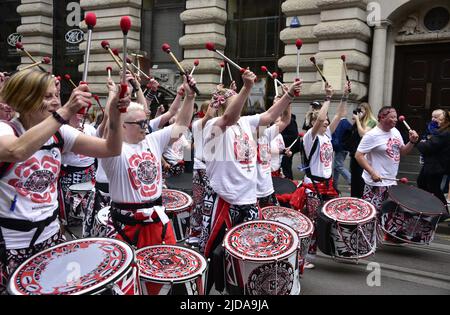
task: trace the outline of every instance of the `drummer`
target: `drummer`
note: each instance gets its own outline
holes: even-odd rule
[[[303,137],[303,148],[305,175],[302,187],[306,193],[306,206],[303,212],[316,225],[318,212],[324,201],[339,196],[333,187],[332,172],[333,150],[331,142],[332,135],[337,127],[342,117],[346,116],[347,104],[347,99],[350,87],[348,83],[344,88],[343,98],[337,108],[336,114],[331,122],[328,120],[328,112],[334,92],[331,86],[327,83],[325,88],[326,94],[325,100],[319,111],[311,112],[310,121],[312,126]],[[315,258],[317,251],[317,227],[314,230],[304,268],[311,269],[315,267],[312,262]]]
[[[378,125],[370,131],[363,137],[355,155],[355,158],[364,170],[363,177],[365,184],[363,199],[373,204],[377,211],[379,218],[381,209],[381,203],[387,199],[387,192],[389,187],[397,184],[396,180],[401,156],[409,154],[414,147],[419,141],[419,137],[416,131],[409,131],[409,142],[405,145],[402,137],[400,133],[395,127],[397,123],[397,111],[392,107],[386,106],[381,108],[378,114]]]
[[[0,122],[0,157],[2,171],[0,178],[0,269],[1,278],[0,292],[4,292],[7,279],[19,265],[36,253],[64,241],[58,218],[58,205],[56,181],[60,172],[62,153],[71,151],[75,153],[95,157],[104,157],[120,154],[122,131],[113,121],[120,121],[120,113],[118,107],[127,107],[130,101],[129,96],[119,101],[117,92],[109,113],[112,121],[108,137],[104,140],[88,136],[67,125],[71,117],[90,102],[91,94],[87,85],[82,85],[74,89],[68,102],[62,108],[54,77],[50,74],[34,70],[26,70],[15,73],[7,82],[0,93],[0,98],[21,115],[8,123]]]
[[[200,242],[200,249],[207,258],[222,240],[224,223],[229,227],[247,221],[259,219],[259,212],[257,207],[256,188],[257,173],[256,168],[257,153],[256,142],[253,134],[256,128],[268,125],[279,117],[294,98],[294,92],[300,92],[302,82],[298,81],[291,85],[288,92],[275,104],[267,111],[260,115],[240,117],[241,111],[249,96],[256,78],[254,73],[248,70],[242,76],[244,85],[239,94],[229,89],[219,89],[213,96],[211,105],[216,107],[225,106],[223,115],[207,122],[204,131],[204,155],[206,163],[206,172],[210,181],[210,186],[206,188],[205,198],[203,210],[203,227]]]
[[[257,170],[257,196],[259,209],[270,206],[278,206],[280,205],[275,195],[275,192],[272,180],[272,168],[271,170],[272,159],[278,159],[281,152],[280,151],[272,152],[272,141],[278,136],[280,136],[284,129],[290,124],[291,116],[291,106],[290,104],[280,117],[278,117],[274,124],[263,131],[258,129],[258,147]],[[282,98],[279,97],[274,99],[274,105]],[[274,156],[272,156],[273,152]]]
[[[112,225],[117,233],[117,237],[138,248],[165,243],[166,244],[176,244],[174,232],[169,220],[162,206],[162,178],[161,159],[164,149],[179,138],[180,134],[185,132],[190,123],[195,98],[195,94],[185,78],[184,87],[186,94],[180,113],[177,117],[175,124],[150,134],[146,136],[147,123],[146,114],[143,107],[138,104],[129,107],[128,111],[125,115],[123,124],[124,136],[124,142],[121,155],[117,157],[101,159],[101,163],[106,173],[110,184]],[[196,83],[191,78],[191,84]]]

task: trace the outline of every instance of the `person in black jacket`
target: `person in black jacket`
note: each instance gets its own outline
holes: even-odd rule
[[[443,109],[441,114],[438,119],[438,124],[439,128],[438,133],[427,140],[423,140],[416,145],[417,148],[423,156],[424,160],[424,163],[417,181],[418,187],[431,193],[437,197],[446,205],[447,201],[440,187],[444,175],[449,173],[450,167],[450,113]]]
[[[285,146],[288,147],[297,139],[298,135],[298,128],[295,115],[291,113],[291,121],[290,123],[281,134],[285,143]],[[288,156],[289,155],[283,155],[281,166],[284,175],[288,178],[292,180],[293,179],[292,166],[293,156],[300,151],[299,140],[291,149],[292,155]]]

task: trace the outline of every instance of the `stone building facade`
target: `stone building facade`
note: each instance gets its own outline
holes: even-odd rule
[[[450,108],[450,18],[450,3],[445,0],[286,0],[268,0],[280,8],[280,20],[282,24],[277,35],[281,48],[276,50],[276,64],[285,82],[292,82],[296,75],[296,39],[301,38],[304,44],[301,50],[300,72],[304,83],[303,94],[294,105],[294,114],[303,115],[311,101],[323,97],[323,82],[309,59],[312,55],[336,88],[336,104],[339,100],[345,80],[340,55],[346,55],[349,76],[352,82],[350,101],[353,105],[367,99],[376,113],[382,105],[392,105],[409,118],[413,126],[419,129],[434,108]],[[102,40],[108,40],[113,47],[121,48],[123,35],[118,26],[120,16],[129,15],[133,25],[129,35],[129,51],[150,51],[149,55],[158,54],[159,41],[150,45],[162,32],[147,31],[150,16],[146,8],[161,5],[160,14],[177,13],[169,20],[153,15],[154,28],[170,29],[166,36],[177,36],[178,42],[172,38],[171,46],[186,67],[191,67],[195,59],[199,59],[200,63],[195,76],[204,100],[209,97],[220,78],[220,56],[203,48],[206,42],[214,42],[217,49],[228,51],[235,30],[230,31],[230,22],[233,8],[248,0],[164,0],[78,0],[81,10],[95,12],[98,20],[94,30],[89,77],[93,92],[104,93],[105,69],[111,62],[111,58],[100,44]],[[16,0],[20,20],[17,31],[32,54],[38,57],[55,54],[55,12],[53,0]],[[167,56],[167,63],[159,62],[153,72],[164,74],[166,69],[176,73]],[[82,57],[77,64],[78,71],[83,71]],[[21,57],[22,64],[30,62],[26,56]],[[86,46],[83,41],[79,46],[81,53]],[[251,68],[260,76],[264,77],[260,70]],[[64,71],[64,65],[60,65],[56,72]],[[258,21],[259,17],[252,16],[250,21]],[[155,66],[150,55],[150,66]],[[85,29],[82,21],[80,28]]]

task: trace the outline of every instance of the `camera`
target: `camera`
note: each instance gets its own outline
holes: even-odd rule
[[[356,110],[353,110],[353,114],[356,115],[357,115],[362,112],[361,109],[357,108]]]

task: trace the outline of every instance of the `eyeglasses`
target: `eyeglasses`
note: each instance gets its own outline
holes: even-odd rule
[[[131,122],[123,122],[126,124],[134,124],[138,125],[141,129],[146,129],[148,125],[148,120],[139,120],[141,121]]]

